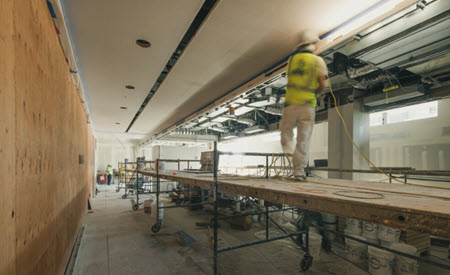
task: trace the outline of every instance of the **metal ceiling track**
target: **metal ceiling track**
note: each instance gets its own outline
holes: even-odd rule
[[[219,0],[205,0],[205,1],[196,16],[185,34],[175,50],[151,89],[138,110],[125,132],[127,133],[131,128],[148,103],[164,81],[169,73],[181,56],[193,38],[199,30],[212,11],[216,6]]]

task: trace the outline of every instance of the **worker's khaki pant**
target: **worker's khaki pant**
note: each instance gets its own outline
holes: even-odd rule
[[[281,139],[281,144],[285,154],[293,154],[294,175],[304,175],[304,169],[307,164],[311,139],[315,118],[315,108],[303,105],[292,105],[284,108],[282,119],[280,123]],[[293,128],[297,127],[297,141],[295,144]]]

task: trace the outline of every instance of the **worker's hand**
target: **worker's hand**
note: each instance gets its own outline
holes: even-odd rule
[[[317,94],[316,97],[317,101],[322,101],[320,100],[324,99],[325,95],[325,93],[320,93],[322,94]]]

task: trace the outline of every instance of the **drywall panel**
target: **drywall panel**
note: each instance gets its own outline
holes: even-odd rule
[[[0,220],[0,274],[57,274],[62,272],[70,252],[82,218],[86,212],[88,196],[93,184],[93,138],[78,93],[73,84],[45,1],[37,0],[0,1],[0,3],[0,116],[0,151],[1,155],[0,175],[1,179],[0,190],[1,197]]]
[[[124,162],[126,157],[129,161],[135,161],[135,146],[129,145],[123,145],[119,143],[114,144],[110,144],[98,143],[97,145],[98,147],[96,152],[97,156],[96,171],[98,173],[105,173],[106,168],[108,164],[111,164],[114,169],[118,169],[118,162]]]
[[[200,9],[204,0],[135,0],[131,1],[115,0],[61,0],[74,46],[84,87],[88,95],[91,106],[91,114],[97,131],[110,131],[118,133],[124,132],[140,107],[142,103]],[[151,47],[147,49],[138,47],[135,43],[136,39],[146,39],[151,43]],[[134,90],[125,90],[125,85],[135,86]],[[126,111],[119,107],[127,107]]]
[[[14,260],[15,252],[15,220],[14,216],[15,206],[15,178],[15,156],[14,151],[15,115],[14,92],[14,79],[13,75],[14,69],[14,62],[13,19],[12,15],[13,11],[13,1],[0,1],[0,103],[0,111],[1,115],[0,124],[0,233],[0,274],[15,274],[15,264]]]

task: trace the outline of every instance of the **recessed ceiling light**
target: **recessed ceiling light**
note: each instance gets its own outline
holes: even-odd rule
[[[119,125],[121,124],[117,122],[114,124]]]
[[[139,40],[136,40],[136,44],[141,47],[145,48],[149,48],[151,45],[151,43],[146,40],[141,39],[137,39]]]
[[[127,109],[127,107],[119,107],[122,109]]]
[[[131,85],[126,85],[125,88],[130,89],[135,89],[135,87]]]

